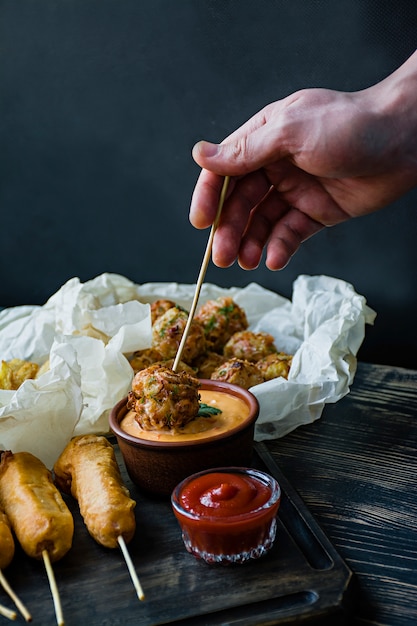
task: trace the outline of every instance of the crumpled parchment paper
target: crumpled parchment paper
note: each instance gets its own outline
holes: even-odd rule
[[[25,381],[17,391],[0,390],[0,449],[32,452],[51,468],[72,435],[108,432],[108,418],[111,408],[129,392],[133,374],[126,354],[151,346],[150,302],[158,298],[169,298],[189,310],[196,286],[173,283],[148,283],[139,285],[120,275],[106,273],[84,283],[77,278],[70,279],[42,306],[19,306],[0,311],[0,358],[7,361],[16,358],[43,363],[49,359],[49,370],[36,379]],[[245,310],[251,330],[272,333],[277,349],[294,355],[288,380],[279,378],[251,388],[261,404],[255,434],[257,440],[281,437],[297,427],[319,418],[326,403],[335,402],[348,393],[356,370],[356,355],[365,335],[365,325],[373,323],[376,314],[350,284],[331,277],[301,275],[293,284],[293,298],[289,300],[254,283],[244,288],[223,288],[207,283],[202,285],[199,303],[228,294]]]

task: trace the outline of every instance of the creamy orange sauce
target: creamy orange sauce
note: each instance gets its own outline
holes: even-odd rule
[[[202,439],[223,433],[236,427],[246,419],[249,413],[249,409],[246,403],[242,399],[223,392],[204,390],[200,390],[200,402],[221,409],[222,413],[208,417],[204,417],[198,416],[193,420],[184,426],[180,431],[162,430],[143,430],[135,419],[135,413],[130,410],[121,421],[120,426],[127,433],[138,438],[156,441],[178,441],[197,440]]]

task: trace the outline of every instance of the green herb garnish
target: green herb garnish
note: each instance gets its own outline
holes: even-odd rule
[[[204,403],[200,403],[199,406],[198,416],[207,417],[221,413],[222,413],[221,409],[208,405]]]
[[[235,306],[232,302],[232,304],[226,305],[225,306],[220,308],[218,312],[222,314],[226,317],[228,317],[230,313],[234,312]]]

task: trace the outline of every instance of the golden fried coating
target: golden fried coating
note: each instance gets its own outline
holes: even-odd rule
[[[196,371],[196,375],[200,378],[210,379],[212,373],[216,369],[225,361],[225,357],[217,352],[210,351],[198,357],[194,360],[192,364]]]
[[[168,310],[173,307],[175,307],[175,302],[167,299],[159,299],[150,304],[151,314],[151,322],[153,325],[157,318],[164,314]]]
[[[255,363],[235,358],[233,358],[225,362],[212,373],[211,379],[234,384],[246,389],[248,389],[253,386],[264,382],[264,378]]]
[[[26,379],[34,379],[38,373],[39,365],[35,363],[19,359],[13,359],[9,361],[1,360],[0,371],[0,389],[17,390]]]
[[[140,371],[152,365],[157,363],[172,369],[175,359],[164,359],[159,351],[154,348],[151,348],[138,351],[129,357],[129,362],[133,369],[135,374]],[[180,361],[178,365],[178,371],[184,371],[194,376],[196,375],[196,369],[182,361]]]
[[[257,333],[247,330],[235,333],[224,346],[223,353],[226,359],[236,358],[255,362],[268,355],[277,352],[274,342],[274,338],[270,334],[262,332]]]
[[[4,512],[0,508],[0,571],[4,570],[11,562],[13,558],[15,550],[15,546],[10,524],[8,518]]]
[[[128,359],[131,366],[135,373],[157,362],[162,360],[162,356],[160,352],[155,348],[149,348],[134,352]]]
[[[177,430],[195,418],[199,410],[199,381],[185,372],[176,372],[159,364],[155,364],[137,373],[132,382],[132,389],[128,396],[127,406],[137,414],[135,418],[141,427],[146,430],[155,430],[166,429]]]
[[[216,352],[221,352],[224,345],[234,333],[239,331],[244,330],[248,327],[248,322],[244,310],[236,304],[231,297],[220,297],[215,300],[210,300],[203,304],[196,313],[195,319],[203,326],[207,343],[207,349]]]
[[[168,359],[175,358],[188,320],[188,313],[179,307],[172,307],[157,319],[152,327],[153,345],[161,354],[163,359]],[[206,342],[203,328],[197,321],[193,320],[191,324],[182,355],[182,360],[189,365],[195,357],[206,351]]]
[[[35,456],[27,452],[14,453],[7,451],[2,454],[0,465],[0,504],[7,516],[14,532],[21,546],[28,556],[41,560],[43,550],[47,550],[51,561],[56,561],[64,556],[71,547],[73,538],[74,526],[73,518],[59,491],[53,482],[51,473],[43,463]]]
[[[189,365],[183,361],[180,360],[177,368],[177,372],[185,372],[191,376],[195,377],[197,376],[196,367]],[[167,368],[172,369],[175,361],[175,359],[169,359],[165,360],[159,361],[156,363],[160,365]]]
[[[280,377],[287,379],[290,369],[292,361],[292,355],[287,355],[289,354],[278,352],[280,353],[270,354],[256,362],[256,365],[262,374],[265,381]]]
[[[88,531],[97,542],[108,548],[118,548],[118,537],[122,536],[127,544],[133,538],[136,528],[136,522],[134,512],[136,502],[131,498],[128,490],[123,483],[120,471],[112,445],[105,437],[93,435],[83,435],[72,438],[54,465],[55,480],[61,490],[72,495],[78,502],[80,511]]]

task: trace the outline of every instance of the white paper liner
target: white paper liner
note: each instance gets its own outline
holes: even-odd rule
[[[150,302],[159,298],[168,298],[187,309],[191,306],[196,286],[174,283],[149,283],[137,285],[121,275],[105,273],[85,283],[76,278],[69,279],[43,306],[21,306],[0,311],[0,359],[18,358],[42,363],[49,358],[50,370],[35,380],[26,382],[16,391],[0,391],[0,449],[32,452],[51,467],[72,435],[108,432],[108,417],[111,409],[130,389],[133,373],[125,354],[151,346]],[[320,418],[325,403],[335,402],[348,393],[356,370],[356,355],[365,335],[365,324],[373,324],[376,314],[350,284],[331,277],[301,275],[294,283],[292,301],[253,283],[242,289],[234,287],[227,289],[206,283],[202,285],[199,303],[225,295],[231,296],[245,310],[251,330],[273,334],[278,349],[294,355],[288,380],[279,378],[250,388],[261,404],[254,438],[258,440],[281,437],[298,426]]]

